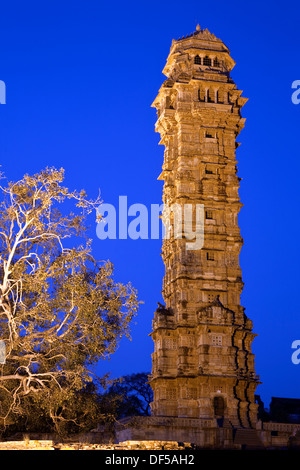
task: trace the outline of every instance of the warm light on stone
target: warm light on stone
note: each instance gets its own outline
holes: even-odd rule
[[[154,393],[152,416],[187,418],[223,419],[233,426],[251,428],[256,426],[257,406],[254,395],[258,382],[254,366],[254,356],[251,350],[251,343],[256,335],[252,332],[252,323],[239,302],[243,286],[239,255],[243,242],[238,224],[238,214],[242,206],[238,192],[240,179],[237,174],[236,149],[238,145],[236,139],[244,125],[245,119],[241,117],[241,109],[247,101],[229,75],[235,64],[223,42],[207,30],[201,30],[199,24],[194,33],[179,40],[174,40],[163,72],[167,76],[153,104],[157,111],[156,131],[161,135],[161,144],[165,146],[164,161],[160,178],[164,181],[163,194],[163,204],[204,204],[204,245],[201,250],[187,251],[185,239],[171,238],[163,242],[162,255],[165,266],[165,274],[163,282],[163,294],[165,309],[159,308],[155,313],[152,336],[155,346],[152,358],[153,368],[150,382]]]

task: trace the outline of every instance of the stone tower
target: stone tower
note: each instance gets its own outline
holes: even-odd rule
[[[226,422],[235,427],[255,428],[257,411],[254,395],[258,382],[254,366],[254,356],[251,350],[251,343],[256,335],[252,332],[252,321],[248,319],[239,301],[243,286],[239,255],[243,242],[238,224],[238,214],[242,205],[238,193],[240,179],[237,174],[236,148],[240,145],[235,141],[246,121],[241,116],[241,109],[247,100],[229,75],[235,63],[223,42],[208,31],[198,27],[191,35],[173,41],[164,71],[166,78],[152,106],[157,109],[156,131],[161,134],[161,143],[165,148],[162,172],[159,178],[164,181],[163,202],[166,206],[191,204],[203,206],[204,243],[201,249],[187,249],[187,240],[174,234],[163,241],[162,254],[165,270],[163,285],[163,295],[165,306],[160,306],[155,313],[152,336],[155,348],[152,358],[152,372],[150,383],[154,393],[152,417],[202,418],[216,422]]]

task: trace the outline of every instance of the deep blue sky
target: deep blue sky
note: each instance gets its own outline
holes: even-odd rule
[[[240,259],[245,285],[242,301],[258,335],[253,344],[253,350],[256,355],[256,369],[263,383],[257,390],[268,405],[271,396],[300,397],[300,367],[291,363],[291,342],[300,337],[299,274],[299,136],[300,106],[291,102],[292,82],[300,79],[299,60],[299,33],[300,3],[295,1],[179,1],[119,2],[50,0],[42,2],[1,2],[0,59],[0,79],[5,81],[7,89],[7,104],[0,106],[0,148],[2,169],[10,180],[20,179],[25,172],[34,173],[47,166],[65,167],[67,185],[73,189],[85,189],[90,197],[96,197],[100,189],[104,202],[116,204],[120,195],[127,195],[129,204],[137,202],[147,205],[161,202],[162,182],[157,181],[163,160],[163,146],[158,146],[159,136],[154,131],[156,112],[150,107],[164,78],[162,73],[172,40],[191,33],[198,23],[224,41],[237,64],[231,75],[249,101],[242,110],[247,124],[237,140],[242,143],[237,152],[239,176],[243,178],[239,194],[244,205],[239,217],[244,244]],[[98,240],[94,226],[91,231],[95,258],[110,259],[115,265],[115,279],[124,282],[131,281],[138,291],[140,300],[144,301],[132,329],[132,341],[124,340],[110,362],[100,367],[101,371],[111,371],[114,376],[150,370],[153,345],[150,336],[153,313],[161,296],[163,266],[160,254],[161,240]]]

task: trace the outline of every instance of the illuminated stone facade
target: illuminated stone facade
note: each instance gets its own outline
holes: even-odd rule
[[[153,367],[150,382],[154,395],[152,406],[152,416],[185,418],[224,419],[234,427],[256,427],[257,406],[254,395],[258,382],[251,345],[255,335],[252,331],[252,323],[239,302],[243,286],[239,255],[243,242],[238,224],[238,214],[242,205],[238,193],[240,179],[237,173],[236,151],[238,144],[236,138],[244,126],[241,109],[247,100],[237,88],[229,74],[235,63],[223,42],[208,31],[197,26],[197,30],[189,36],[173,41],[164,71],[166,78],[152,106],[157,109],[156,131],[161,135],[161,143],[165,148],[162,172],[159,178],[164,181],[163,201],[166,206],[191,204],[204,206],[204,246],[200,249],[187,249],[187,241],[184,237],[178,238],[173,234],[163,241],[162,254],[165,270],[163,285],[164,307],[159,307],[155,313],[152,336],[155,346],[152,358]]]

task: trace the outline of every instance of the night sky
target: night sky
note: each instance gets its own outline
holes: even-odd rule
[[[300,80],[299,59],[299,33],[300,3],[295,1],[176,1],[139,1],[119,2],[50,0],[41,2],[1,2],[1,26],[0,79],[6,83],[6,104],[0,107],[0,146],[2,170],[10,181],[19,179],[26,173],[35,173],[48,166],[63,167],[66,172],[65,184],[71,189],[85,189],[90,198],[96,198],[100,189],[103,201],[118,206],[119,195],[127,196],[128,204],[141,203],[150,209],[150,204],[161,204],[162,182],[157,180],[163,161],[163,146],[158,146],[159,136],[154,130],[156,111],[150,107],[164,79],[162,72],[173,40],[194,32],[197,24],[213,33],[227,45],[236,64],[231,74],[238,87],[249,100],[242,110],[247,123],[237,140],[242,144],[237,150],[239,175],[242,179],[239,194],[244,205],[238,217],[244,242],[240,258],[245,286],[241,301],[258,335],[252,344],[256,358],[256,371],[263,383],[256,389],[268,406],[271,396],[300,398],[300,366],[292,363],[292,341],[300,339],[299,271],[299,139],[300,105],[292,104],[292,81]],[[98,259],[110,259],[115,266],[115,280],[122,282],[131,282],[143,302],[132,326],[131,340],[124,339],[110,361],[99,365],[99,373],[110,371],[115,376],[150,370],[153,345],[150,336],[152,318],[158,302],[162,302],[161,293],[164,269],[160,253],[162,240],[98,240],[96,233],[95,217],[90,217],[90,235],[93,240],[93,254]]]

